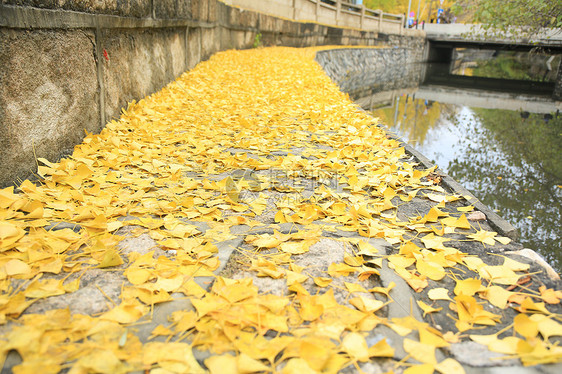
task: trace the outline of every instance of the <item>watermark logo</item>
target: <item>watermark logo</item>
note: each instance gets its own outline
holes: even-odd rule
[[[278,192],[272,196],[277,200],[288,198],[301,200],[314,199],[317,189],[323,187],[328,190],[337,191],[339,182],[339,176],[337,172],[314,169],[309,169],[291,170],[275,168],[261,171],[256,171],[248,169],[236,170],[224,181],[224,191],[232,201],[238,202],[250,203],[260,197],[260,192],[265,191]]]

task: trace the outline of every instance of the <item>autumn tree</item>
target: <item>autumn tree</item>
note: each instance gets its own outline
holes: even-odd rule
[[[392,13],[405,13],[407,10],[408,0],[366,0],[363,2],[366,7],[373,9],[379,9],[385,12]]]
[[[531,37],[540,32],[541,28],[562,28],[562,1],[558,0],[504,0],[500,1],[494,0],[457,0],[455,4],[457,8],[473,14],[473,22],[482,24],[485,30],[495,33],[506,33],[510,27],[515,27],[520,28],[519,36],[526,37]]]
[[[373,9],[379,9],[387,13],[400,14],[405,14],[408,10],[408,5],[410,5],[410,11],[416,12],[416,18],[420,20],[424,20],[428,22],[431,16],[436,17],[438,8],[449,9],[453,6],[455,2],[451,0],[446,0],[442,2],[435,0],[411,0],[411,2],[408,0],[364,0],[363,2],[366,7]],[[462,7],[457,7],[458,9],[462,9]]]

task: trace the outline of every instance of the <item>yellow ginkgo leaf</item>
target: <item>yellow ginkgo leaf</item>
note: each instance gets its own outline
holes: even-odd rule
[[[422,364],[420,365],[414,365],[407,368],[402,372],[405,374],[433,374],[435,369],[435,365],[429,364]]]
[[[46,279],[44,280],[36,280],[27,286],[25,293],[26,297],[31,298],[44,298],[52,296],[61,295],[66,292],[63,284],[62,280],[50,279]]]
[[[443,300],[454,301],[449,297],[448,292],[448,290],[444,288],[434,288],[428,291],[428,297],[432,300]]]
[[[316,277],[314,278],[314,282],[317,286],[321,287],[325,287],[329,285],[332,281],[333,280],[332,278],[324,277]]]
[[[472,228],[467,218],[463,213],[458,219],[454,217],[448,217],[441,220],[439,221],[443,224],[451,227],[464,229],[468,229]]]
[[[117,252],[113,249],[108,249],[104,254],[103,258],[99,265],[100,268],[104,268],[116,266],[123,264],[123,261]]]
[[[437,312],[443,309],[444,308],[434,308],[420,300],[417,300],[416,302],[420,308],[421,308],[424,313],[424,317],[427,315],[425,314]]]
[[[471,334],[470,336],[469,334],[470,339],[478,343],[486,346],[498,340],[498,338],[496,334],[484,335]]]
[[[436,263],[432,262],[428,262],[421,259],[418,259],[416,263],[416,268],[420,274],[426,277],[435,281],[442,280],[445,276],[445,271],[442,266]]]
[[[293,255],[306,253],[309,250],[310,242],[306,241],[300,241],[296,242],[285,242],[280,244],[279,246],[280,250],[286,253],[293,254]]]
[[[526,339],[530,339],[535,337],[539,333],[538,323],[530,319],[527,315],[523,314],[518,314],[514,319],[514,330]]]
[[[420,339],[420,343],[436,347],[436,348],[445,347],[449,346],[449,343],[441,337],[441,335],[439,331],[435,329],[425,328],[418,329]]]
[[[26,263],[20,260],[16,259],[11,259],[13,260],[10,260],[4,264],[4,269],[5,273],[9,276],[27,274],[31,272],[31,267]]]
[[[480,280],[473,278],[469,278],[463,280],[459,279],[456,281],[456,285],[454,289],[455,295],[459,295],[464,294],[462,295],[472,296],[482,288],[482,284]]]
[[[239,373],[252,373],[268,371],[271,369],[261,362],[251,357],[244,353],[241,353],[237,358],[237,365]]]
[[[430,345],[425,344],[406,338],[403,344],[405,351],[418,361],[427,364],[433,365],[437,364],[435,356],[435,347]]]
[[[25,231],[19,227],[9,222],[0,221],[0,252],[4,251],[10,248],[20,239],[25,235]]]
[[[308,280],[309,278],[307,275],[294,272],[295,271],[286,270],[287,284],[287,285],[291,285],[295,283],[302,283]]]
[[[479,270],[479,274],[482,278],[490,280],[494,283],[499,284],[507,285],[516,284],[520,276],[515,273],[514,271],[507,267],[502,265],[500,266],[494,266],[484,265]]]
[[[369,290],[371,292],[375,293],[379,293],[383,294],[388,297],[390,297],[390,292],[396,285],[395,283],[391,281],[388,285],[388,287],[375,287]]]
[[[435,368],[439,373],[444,374],[465,374],[465,371],[463,367],[459,362],[452,358],[447,358],[436,365]]]
[[[368,313],[371,313],[376,311],[383,307],[385,303],[379,300],[368,298],[363,296],[359,296],[349,300],[350,304],[351,304],[361,311]]]
[[[346,288],[350,293],[354,293],[357,292],[362,293],[360,292],[366,293],[368,292],[364,287],[359,284],[355,283],[344,282],[344,284]]]
[[[518,354],[518,345],[523,341],[519,338],[511,336],[501,339],[497,339],[493,341],[488,344],[488,348],[490,351],[510,355],[514,355]]]
[[[329,345],[321,345],[320,342],[314,341],[303,341],[300,345],[299,353],[301,358],[305,360],[309,367],[317,371],[321,371],[327,363],[332,355],[332,351]]]
[[[541,335],[547,340],[552,336],[562,336],[562,325],[551,318],[547,316],[540,314],[534,314],[530,316],[530,320],[537,323],[537,327]]]
[[[146,282],[151,278],[152,274],[150,270],[142,268],[138,268],[133,267],[126,269],[125,274],[126,276],[129,281],[130,282],[135,285],[139,285],[144,283]]]
[[[359,250],[358,254],[361,255],[373,256],[377,254],[378,254],[378,249],[366,242],[362,240],[361,239],[358,243]]]
[[[223,355],[218,355],[209,357],[205,361],[205,365],[209,370],[211,374],[239,374],[238,365],[238,360],[234,356],[227,354]]]
[[[148,308],[137,302],[132,300],[128,300],[121,303],[121,304],[100,316],[101,319],[113,321],[120,323],[126,324],[135,322],[143,316],[147,312]]]
[[[491,246],[495,245],[495,238],[497,235],[497,233],[483,230],[479,230],[474,234],[467,235],[469,236],[468,237],[475,240],[480,242]]]
[[[285,374],[315,374],[319,372],[310,367],[306,360],[299,358],[291,358],[287,363],[280,373]]]
[[[514,260],[508,257],[504,257],[504,261],[503,266],[508,268],[512,270],[513,271],[528,271],[530,267],[530,265],[529,264],[525,264]]]
[[[562,291],[559,290],[547,289],[546,286],[540,286],[539,288],[540,294],[541,292],[541,297],[546,303],[551,304],[558,304],[562,298]]]
[[[357,360],[364,362],[369,361],[369,352],[366,340],[361,334],[354,332],[349,332],[343,339],[342,344],[342,348],[352,359]]]
[[[436,236],[432,233],[430,233],[420,239],[426,248],[431,249],[439,250],[443,250],[446,248],[444,245],[445,242],[450,240],[450,239],[442,237]]]
[[[520,307],[516,308],[519,312],[524,313],[540,313],[547,314],[547,315],[551,314],[546,308],[544,303],[534,303],[530,297],[526,297],[522,303],[521,303]]]
[[[386,338],[385,338],[376,343],[372,346],[370,347],[368,351],[369,353],[369,357],[393,357],[395,352],[394,348],[393,348],[387,343]]]
[[[500,286],[493,285],[489,287],[479,294],[481,297],[486,299],[493,305],[501,309],[505,309],[509,300],[513,293]]]

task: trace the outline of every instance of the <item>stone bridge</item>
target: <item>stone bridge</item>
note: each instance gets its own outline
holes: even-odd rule
[[[425,24],[423,29],[426,33],[428,40],[434,42],[444,42],[457,43],[468,46],[485,46],[489,47],[494,46],[507,46],[510,48],[521,48],[523,49],[534,48],[538,46],[553,49],[559,51],[562,49],[562,32],[560,29],[548,28],[541,29],[541,32],[531,38],[524,37],[520,29],[516,28],[512,28],[506,33],[496,34],[492,33],[488,33],[480,26],[476,24]]]
[[[318,22],[318,23],[348,27],[369,31],[402,34],[409,30],[404,29],[404,16],[400,14],[394,14],[386,13],[380,10],[374,10],[366,7],[360,4],[351,4],[351,1],[337,0],[225,0],[226,3],[234,6],[280,17],[292,19],[298,21]]]
[[[540,47],[551,54],[562,54],[562,29],[544,28],[531,38],[526,38],[520,29],[513,28],[501,34],[487,32],[480,25],[466,24],[425,24],[423,28],[426,34],[426,61],[431,62],[446,62],[451,61],[454,49],[461,48],[524,51],[530,51]],[[562,100],[562,68],[558,68],[558,74],[556,82],[551,92],[554,100]]]

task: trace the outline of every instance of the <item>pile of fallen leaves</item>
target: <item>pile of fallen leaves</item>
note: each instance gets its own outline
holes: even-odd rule
[[[463,373],[463,367],[451,357],[438,362],[435,351],[467,338],[529,365],[562,361],[562,350],[552,338],[562,335],[559,308],[562,292],[551,288],[532,289],[525,286],[531,265],[504,256],[495,265],[446,244],[456,240],[473,241],[482,246],[507,245],[510,241],[468,219],[474,208],[461,196],[450,194],[429,177],[434,170],[423,169],[377,126],[376,120],[356,107],[313,61],[314,49],[269,48],[219,53],[153,95],[130,105],[98,135],[88,134],[71,156],[55,164],[39,158],[39,183],[26,182],[0,191],[0,367],[9,351],[16,350],[24,361],[13,368],[15,373],[55,373],[68,368],[71,373],[114,373],[143,370],[159,373],[237,372],[334,373],[382,357],[392,360],[396,350],[385,339],[369,343],[365,336],[377,325],[387,326],[403,337],[416,330],[418,339],[405,338],[401,347],[409,356],[393,364],[408,373]],[[250,278],[232,279],[215,274],[220,265],[217,244],[235,237],[230,228],[243,225],[249,229],[262,226],[268,223],[291,224],[302,230],[245,235],[244,247],[251,248],[246,270],[259,276],[286,280],[288,296],[260,292]],[[124,278],[118,301],[107,295],[108,308],[96,315],[73,314],[69,308],[26,313],[30,305],[79,291],[83,275],[98,270],[119,272]],[[441,313],[454,322],[455,331],[444,331],[425,320],[386,318],[382,310],[393,301],[392,286],[365,288],[365,280],[376,278],[385,263],[416,292],[427,296],[416,303],[427,318]],[[341,238],[354,252],[329,266],[323,276],[310,277],[307,269],[294,263],[295,256],[304,256],[322,237],[326,228],[360,235]],[[135,334],[136,328],[150,321],[157,305],[182,297],[194,307],[172,312],[166,325],[157,325],[147,342]],[[148,234],[158,247],[146,253],[124,252],[119,244],[126,235]],[[404,218],[399,207],[419,198],[431,205],[427,211]],[[333,279],[345,276],[355,280],[344,284],[350,298],[343,303],[335,298]],[[368,243],[369,237],[384,240],[394,250],[384,255]],[[195,359],[194,350],[210,352],[203,365]],[[503,326],[490,334],[478,334],[479,327]],[[312,278],[318,292],[312,294],[303,284]],[[455,285],[449,288],[431,286],[447,279]],[[517,315],[491,313],[490,306]],[[215,281],[206,286],[196,280],[210,277]],[[281,183],[272,171],[283,171]],[[272,194],[291,197],[272,200]],[[314,182],[303,187],[294,181]]]

